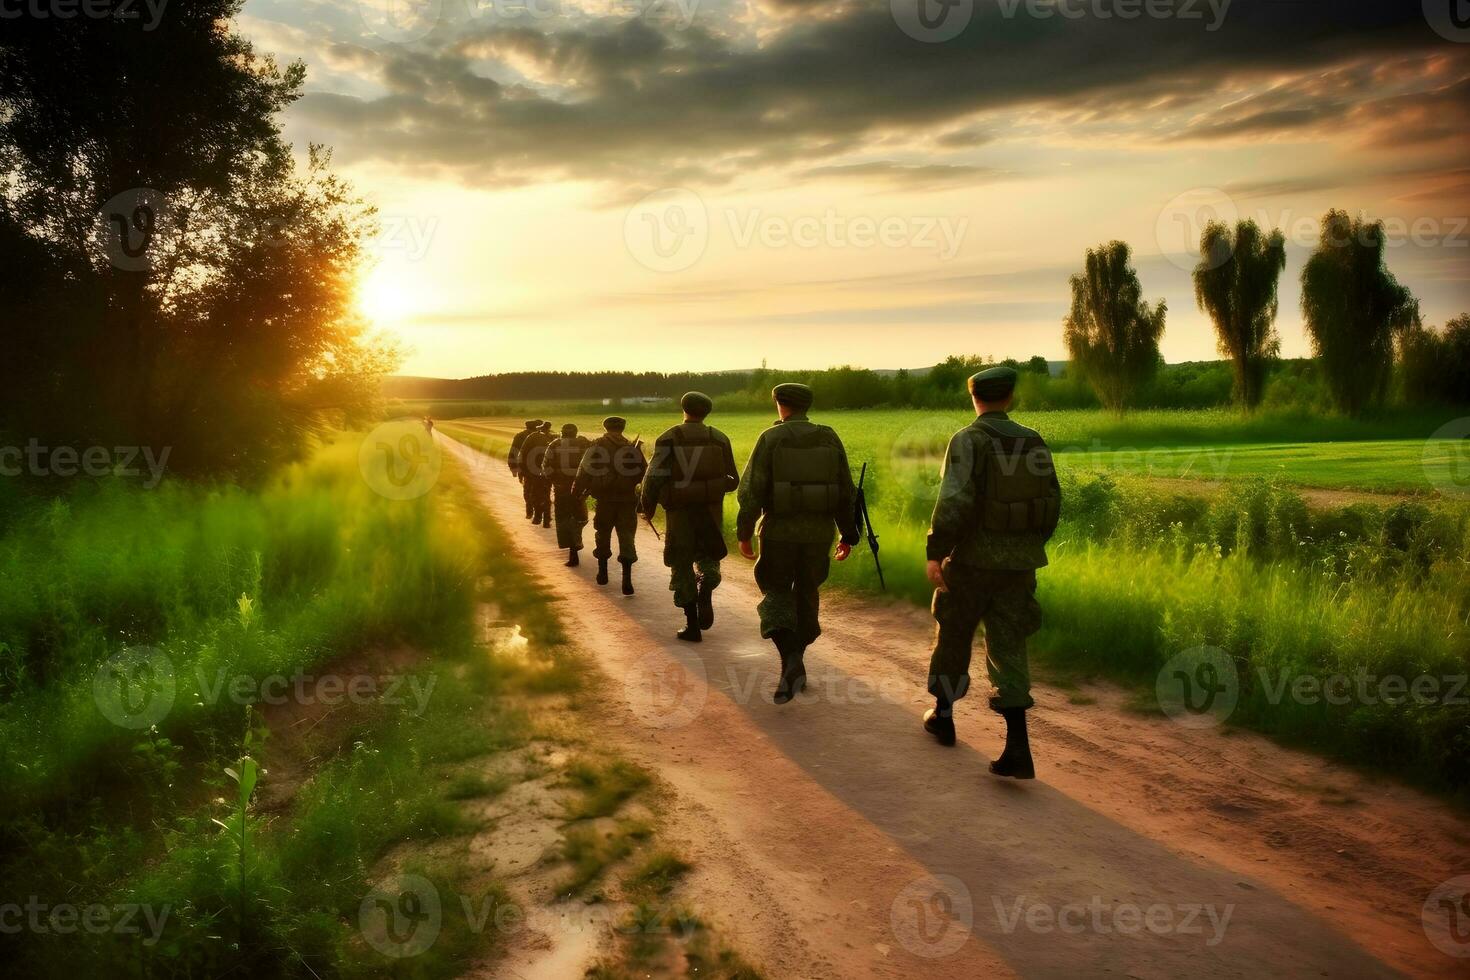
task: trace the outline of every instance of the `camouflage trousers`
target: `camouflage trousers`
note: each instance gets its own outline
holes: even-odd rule
[[[682,607],[695,603],[697,599],[698,586],[702,583],[712,591],[719,586],[721,579],[720,561],[716,560],[694,559],[669,561],[666,557],[666,561],[670,569],[670,590],[672,591],[675,605]]]
[[[633,500],[609,500],[598,501],[593,517],[594,537],[595,545],[593,555],[602,561],[612,557],[611,545],[613,534],[617,534],[618,548],[618,558],[620,562],[631,563],[637,560],[635,537],[638,525],[637,503]]]
[[[528,475],[525,478],[525,493],[527,502],[531,503],[533,514],[533,522],[540,522],[551,512],[551,481],[544,477]]]
[[[583,545],[583,530],[588,521],[587,507],[584,500],[570,492],[570,483],[562,484],[553,484],[554,498],[554,516],[558,547],[569,549],[581,549]]]
[[[1035,597],[1036,580],[1034,571],[1008,571],[976,569],[946,562],[944,571],[948,591],[934,591],[932,612],[937,624],[935,645],[931,659],[927,690],[939,700],[953,702],[964,696],[970,684],[969,669],[975,632],[982,624],[985,628],[986,668],[993,691],[989,706],[995,710],[1032,707],[1026,638],[1041,628],[1041,609]]]
[[[762,638],[769,639],[777,630],[790,630],[804,644],[810,644],[820,635],[819,612],[819,588],[828,576],[830,568],[830,542],[817,543],[773,541],[762,539],[759,557],[754,567],[754,577],[763,597],[757,608]]]

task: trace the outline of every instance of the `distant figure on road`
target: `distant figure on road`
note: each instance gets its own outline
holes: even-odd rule
[[[585,502],[571,491],[582,459],[591,442],[579,435],[576,424],[566,423],[561,427],[561,437],[549,446],[546,459],[554,498],[555,523],[559,547],[568,549],[569,554],[566,566],[573,567],[579,566],[579,552],[583,546],[583,530],[588,518]]]
[[[429,416],[425,416],[422,421],[428,435],[432,437],[434,429],[434,422]]]
[[[551,524],[551,482],[547,459],[547,451],[554,439],[550,432],[551,422],[541,421],[539,427],[530,432],[521,446],[520,462],[531,512],[530,517],[533,524],[540,524],[549,528]]]
[[[952,704],[967,693],[974,632],[984,623],[987,669],[994,693],[989,706],[1004,717],[1008,731],[1004,751],[989,767],[997,775],[1028,779],[1035,777],[1025,714],[1032,706],[1026,638],[1041,627],[1041,610],[1035,598],[1036,569],[1046,565],[1045,544],[1057,526],[1061,496],[1049,449],[1039,433],[1008,419],[1018,372],[997,366],[970,377],[969,389],[977,415],[975,422],[955,434],[949,442],[927,544],[927,576],[935,588],[932,607],[937,629],[927,688],[937,702],[924,716],[924,728],[946,746],[956,743]]]
[[[776,385],[772,394],[780,419],[760,435],[739,481],[737,531],[740,553],[748,559],[757,559],[752,544],[758,521],[761,546],[753,574],[763,596],[758,608],[762,638],[772,640],[781,658],[782,672],[773,700],[779,705],[788,702],[805,687],[804,651],[820,634],[818,589],[828,576],[834,534],[841,532],[834,558],[844,562],[859,539],[854,507],[856,493],[844,447],[834,430],[807,419],[814,393],[805,384]]]
[[[615,531],[618,539],[618,560],[622,567],[622,591],[625,596],[634,594],[631,574],[637,555],[635,541],[638,517],[638,490],[647,470],[647,462],[641,449],[625,437],[626,419],[614,416],[603,419],[604,435],[593,441],[582,460],[571,492],[580,498],[590,495],[597,503],[593,518],[594,536],[594,556],[598,561],[597,584],[608,584],[608,560],[612,557],[611,540]]]
[[[532,432],[539,430],[541,423],[540,419],[525,420],[523,431],[519,432],[513,437],[507,459],[508,465],[512,474],[522,483],[525,506],[525,515],[528,520],[533,516],[533,507],[530,494],[530,485],[526,483],[524,470],[521,459],[524,442]]]
[[[724,495],[737,489],[739,476],[729,438],[703,422],[713,407],[710,397],[699,392],[688,392],[680,399],[685,421],[658,436],[641,494],[641,511],[651,519],[660,504],[666,509],[664,561],[671,571],[670,589],[686,617],[686,627],[675,635],[683,641],[700,642],[702,630],[711,628],[714,620],[712,594],[720,582],[720,562],[729,554],[722,532]]]

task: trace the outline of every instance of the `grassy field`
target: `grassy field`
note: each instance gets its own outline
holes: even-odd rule
[[[1358,764],[1373,765],[1470,801],[1470,691],[1459,682],[1470,672],[1470,507],[1455,494],[1433,496],[1414,464],[1426,448],[1423,438],[1384,439],[1396,422],[1364,427],[1371,440],[1345,442],[1341,419],[1305,423],[1203,412],[1143,413],[1120,423],[1091,412],[1017,413],[1018,419],[1040,427],[1060,447],[1093,431],[1104,444],[1153,447],[1182,471],[1180,445],[1228,448],[1251,463],[1227,471],[1224,484],[1203,482],[1187,487],[1147,480],[1132,457],[1119,475],[1062,453],[1063,524],[1049,548],[1052,563],[1039,577],[1046,624],[1034,643],[1038,659],[1057,677],[1107,676],[1150,692],[1161,671],[1177,655],[1200,646],[1219,647],[1232,660],[1241,682],[1232,720]],[[969,418],[913,412],[867,412],[816,416],[840,429],[854,465],[869,460],[869,498],[890,593],[926,605],[931,593],[924,576],[924,542],[944,439]],[[1349,697],[1346,701],[1283,695],[1280,680],[1321,684],[1361,674],[1434,685],[1430,697]],[[1298,488],[1334,480],[1364,488],[1397,480],[1418,495],[1309,508]],[[442,422],[443,432],[501,456],[520,421],[502,418]],[[834,584],[867,593],[879,591],[873,562],[865,550],[832,570]],[[731,436],[741,462],[768,416],[732,415],[711,419]],[[670,420],[666,416],[631,416],[629,430],[651,440]],[[1459,444],[1431,446],[1447,465],[1458,462]],[[599,432],[595,417],[575,416],[565,420]],[[1431,433],[1444,420],[1420,419],[1412,424]],[[1261,442],[1273,432],[1292,433],[1290,442]],[[733,506],[726,506],[727,532],[733,532]]]
[[[656,822],[623,820],[625,803],[652,793],[651,780],[578,731],[568,699],[591,675],[567,644],[553,605],[517,561],[457,470],[446,468],[428,496],[398,501],[374,492],[381,460],[359,458],[360,436],[344,436],[257,490],[169,483],[152,492],[110,484],[76,487],[66,500],[8,500],[0,549],[0,811],[0,893],[20,902],[31,925],[5,939],[12,973],[29,977],[450,977],[495,954],[505,935],[471,916],[511,901],[500,880],[462,860],[474,835],[489,832],[473,804],[534,775],[566,806],[560,859],[588,902],[619,895],[632,909],[651,889],[637,876],[644,862],[685,867],[658,847]],[[395,960],[366,939],[362,906],[389,869],[424,876],[446,898],[434,943],[413,957]],[[634,975],[665,939],[631,929],[605,975]],[[508,770],[497,761],[534,744],[574,757],[564,773]],[[591,819],[616,816],[625,831],[616,850],[581,847]],[[695,939],[727,977],[755,975],[708,934]],[[487,608],[514,627],[511,640],[487,642],[478,613]],[[558,725],[548,731],[536,706],[549,700]],[[100,927],[76,929],[77,916],[101,914]]]

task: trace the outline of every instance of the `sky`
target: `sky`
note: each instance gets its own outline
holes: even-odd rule
[[[1250,218],[1288,237],[1277,324],[1283,356],[1308,356],[1297,283],[1325,210],[1337,208],[1386,222],[1388,268],[1417,296],[1430,326],[1470,310],[1470,3],[1459,0],[599,0],[247,0],[237,26],[263,52],[308,65],[305,95],[284,115],[284,134],[303,154],[309,142],[331,146],[335,168],[378,208],[382,227],[359,295],[362,312],[409,351],[401,373],[451,378],[521,370],[716,370],[758,367],[924,367],[952,354],[1063,359],[1062,324],[1086,250],[1116,239],[1130,244],[1146,298],[1169,304],[1162,352],[1169,362],[1217,357],[1213,330],[1195,303],[1190,275],[1204,222]]]

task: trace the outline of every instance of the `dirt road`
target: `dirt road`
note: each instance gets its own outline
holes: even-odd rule
[[[1420,909],[1436,885],[1470,870],[1463,818],[1422,794],[1278,747],[1257,736],[1188,728],[1119,711],[1122,694],[1106,687],[1087,692],[1093,705],[1042,687],[1032,719],[1039,777],[1033,784],[995,779],[984,768],[999,750],[1000,728],[978,692],[957,709],[960,745],[941,748],[920,731],[930,623],[923,610],[850,598],[831,598],[824,609],[825,635],[808,651],[809,691],[790,706],[772,704],[777,658],[758,633],[749,567],[733,556],[717,599],[717,624],[698,646],[673,639],[681,618],[671,600],[656,541],[641,534],[634,597],[594,584],[595,562],[566,570],[552,532],[525,523],[519,490],[502,463],[441,437],[530,566],[563,602],[563,619],[602,669],[603,728],[628,754],[661,775],[676,792],[670,832],[694,863],[702,907],[770,977],[988,976],[1061,977],[1464,976],[1467,962],[1436,950],[1420,927]]]

